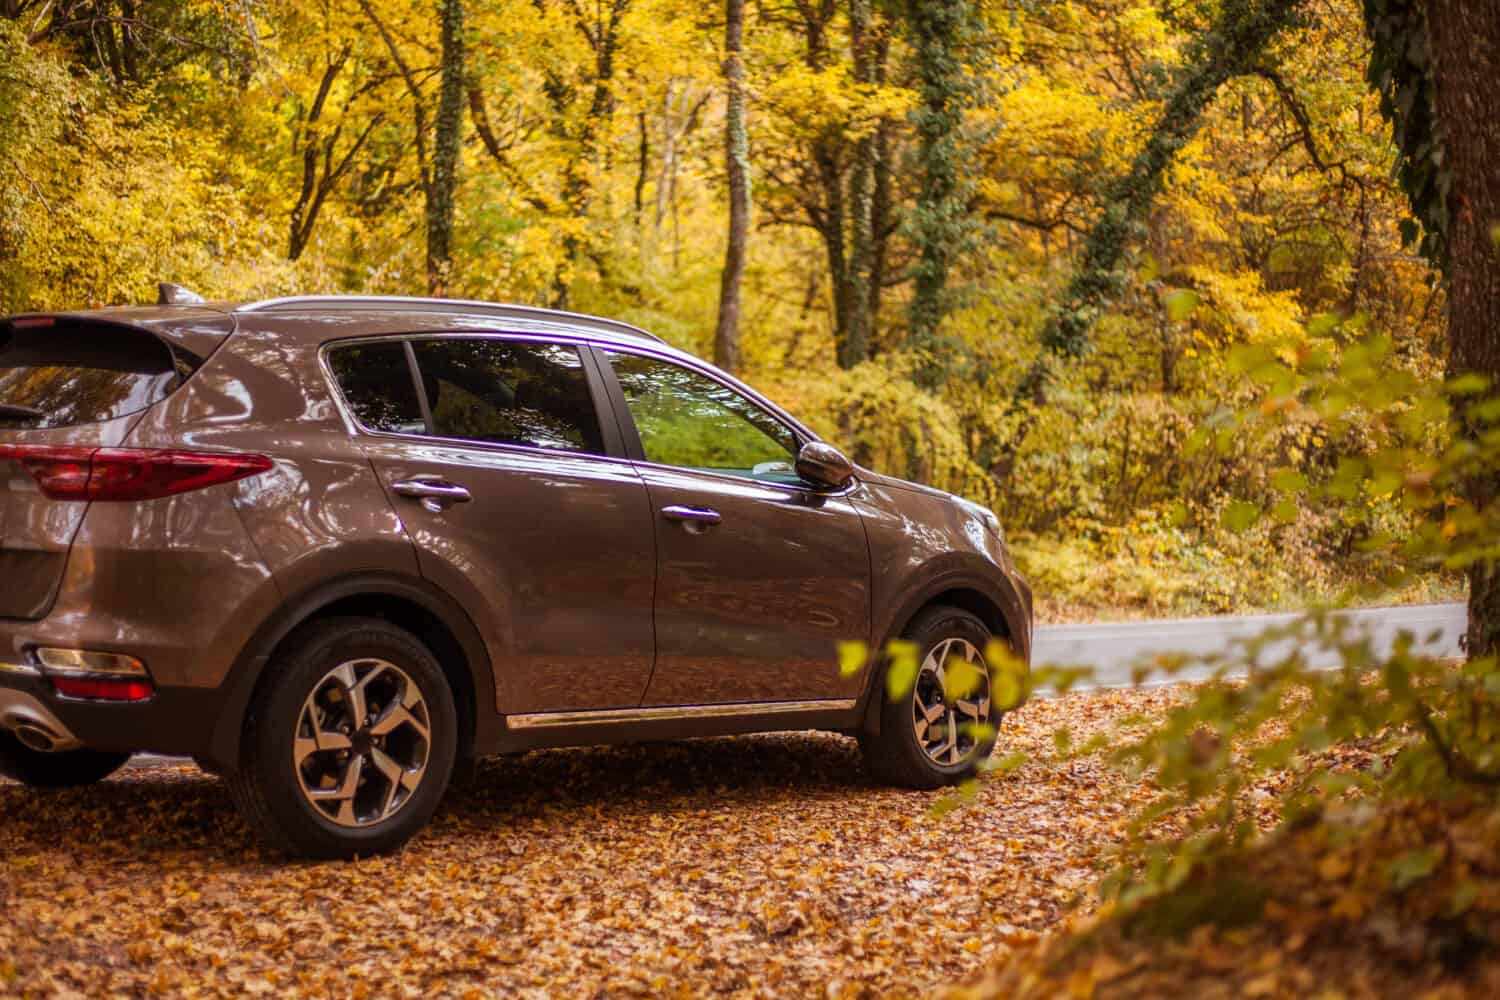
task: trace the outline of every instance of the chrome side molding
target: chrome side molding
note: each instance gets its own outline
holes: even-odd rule
[[[506,716],[507,727],[511,729],[540,729],[608,724],[700,719],[731,718],[853,710],[857,703],[855,699],[820,700],[740,703],[535,713]]]

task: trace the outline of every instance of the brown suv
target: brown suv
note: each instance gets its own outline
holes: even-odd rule
[[[963,499],[864,470],[744,384],[636,328],[606,320],[515,306],[395,298],[299,297],[235,306],[189,304],[11,317],[0,324],[0,774],[43,788],[102,780],[138,751],[189,755],[226,778],[238,807],[266,841],[290,854],[330,857],[392,849],[429,821],[459,760],[546,747],[798,729],[856,733],[877,776],[906,786],[933,787],[972,773],[993,743],[989,692],[944,693],[943,669],[955,656],[980,664],[990,637],[1002,637],[1022,661],[1031,650],[1030,592],[1011,564],[994,514]],[[901,636],[918,645],[919,675],[900,702],[883,697],[881,658],[855,674],[839,670],[837,642],[860,639],[876,649]]]

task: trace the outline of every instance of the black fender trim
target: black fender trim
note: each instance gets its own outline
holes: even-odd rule
[[[484,756],[500,747],[505,729],[496,709],[496,693],[493,664],[479,630],[460,604],[425,579],[384,572],[369,572],[342,577],[315,586],[287,601],[259,628],[241,652],[218,691],[220,706],[205,755],[211,764],[226,772],[237,767],[245,716],[263,671],[278,645],[297,628],[336,602],[355,597],[388,597],[408,601],[433,615],[449,630],[463,650],[475,696],[472,738],[460,748],[461,756]]]

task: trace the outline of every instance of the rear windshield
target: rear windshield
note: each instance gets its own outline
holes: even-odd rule
[[[105,421],[141,411],[168,396],[180,381],[171,350],[153,335],[107,324],[60,324],[17,329],[0,326],[0,427],[53,428]]]

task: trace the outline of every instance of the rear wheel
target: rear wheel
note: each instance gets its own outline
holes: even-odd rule
[[[412,635],[379,619],[343,618],[316,623],[296,635],[270,666],[247,721],[240,769],[229,780],[231,792],[243,816],[266,842],[287,855],[321,858],[341,858],[385,852],[399,847],[429,822],[451,779],[457,750],[457,712],[449,685],[432,653]]]
[[[875,695],[882,698],[880,732],[860,734],[860,744],[867,766],[878,780],[905,787],[929,790],[970,778],[993,750],[998,713],[994,711],[984,650],[994,636],[983,622],[970,612],[938,605],[921,612],[902,636],[917,646],[918,671],[910,690],[898,699],[890,700],[883,684]],[[973,666],[973,685],[966,691],[948,691],[948,672],[954,660]]]
[[[0,729],[0,775],[35,788],[63,788],[87,786],[103,780],[113,774],[130,759],[130,754],[81,749],[61,752],[43,752],[27,747],[12,733]]]

